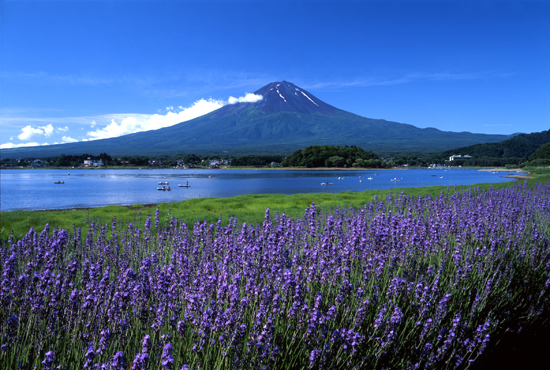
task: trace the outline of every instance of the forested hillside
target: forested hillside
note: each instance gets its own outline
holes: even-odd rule
[[[526,157],[534,153],[537,148],[544,144],[550,142],[550,130],[528,134],[521,134],[512,138],[496,143],[477,144],[465,147],[445,151],[441,154],[444,156],[450,156],[454,154],[466,155],[470,155],[474,157],[491,157],[500,158],[517,157],[521,158]]]
[[[436,156],[441,160],[447,159],[453,155],[469,155],[473,157],[471,160],[464,161],[465,165],[480,166],[493,165],[498,166],[508,164],[517,164],[531,155],[540,147],[545,144],[550,142],[550,130],[528,134],[521,134],[509,139],[496,143],[477,144],[469,146],[445,151]]]
[[[311,146],[298,150],[287,156],[281,164],[285,167],[306,167],[310,168],[315,167],[362,167],[379,168],[384,167],[384,163],[379,156],[370,151],[366,151],[356,146],[343,146],[320,145],[316,146]]]
[[[546,143],[538,148],[534,153],[521,163],[523,167],[524,166],[545,166],[550,165],[550,143]]]

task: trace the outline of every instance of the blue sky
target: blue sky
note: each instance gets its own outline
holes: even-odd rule
[[[206,113],[227,103],[230,97],[242,97],[271,82],[285,80],[300,86],[327,103],[359,115],[445,130],[505,134],[542,131],[550,128],[550,1],[461,0],[417,1],[367,1],[228,1],[123,1],[58,1],[2,0],[0,6],[0,148],[90,140],[168,126]]]

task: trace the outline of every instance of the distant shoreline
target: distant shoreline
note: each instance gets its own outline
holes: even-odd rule
[[[532,177],[534,176],[530,176],[530,172],[520,169],[511,169],[495,168],[491,169],[487,168],[488,169],[481,169],[478,171],[491,172],[527,172],[527,175],[520,175],[510,174],[502,177],[509,178],[520,180],[526,180],[534,178]]]

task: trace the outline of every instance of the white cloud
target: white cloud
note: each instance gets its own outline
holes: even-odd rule
[[[22,143],[18,144],[10,143],[1,144],[0,147],[0,149],[8,149],[22,147],[28,147],[44,145],[45,144],[40,144],[36,142],[31,142],[27,143]]]
[[[63,127],[59,127],[55,129],[56,133],[58,133],[67,132],[69,129],[69,127],[67,126]]]
[[[139,115],[135,114],[124,118],[119,121],[112,119],[110,124],[100,129],[88,132],[86,134],[94,140],[121,136],[132,133],[157,129],[172,126],[179,123],[193,119],[211,112],[222,107],[226,103],[220,100],[208,99],[209,100],[201,99],[188,108],[179,107],[178,111],[171,110],[164,115],[159,114],[149,115]],[[169,110],[174,107],[168,107]]]
[[[79,141],[75,139],[68,136],[63,136],[62,139],[63,142],[66,143],[78,142]]]
[[[263,99],[263,96],[250,93],[246,93],[244,97],[235,98],[231,96],[230,96],[228,100],[228,104],[245,103],[254,103],[259,101]]]
[[[28,140],[34,136],[37,135],[42,135],[48,137],[52,135],[54,130],[52,123],[47,125],[34,128],[32,126],[28,125],[21,129],[22,133],[17,136],[21,140]]]
[[[252,103],[262,100],[262,96],[248,93],[239,98],[229,97],[228,101],[212,99],[200,99],[187,108],[180,106],[176,108],[172,106],[167,107],[165,113],[153,114],[146,114],[122,113],[82,117],[62,117],[46,118],[10,117],[4,118],[0,117],[0,123],[7,123],[14,124],[32,121],[34,125],[27,124],[21,131],[17,138],[21,140],[29,140],[36,136],[50,137],[53,133],[60,134],[69,131],[70,125],[80,125],[82,130],[87,127],[95,129],[87,132],[85,139],[76,139],[70,136],[54,137],[56,142],[68,143],[80,141],[88,141],[116,137],[133,133],[152,130],[167,127],[205,115],[228,104],[245,103]],[[45,143],[41,144],[33,142],[17,144],[10,143],[2,144],[0,148],[5,149],[28,146],[49,145]],[[59,124],[55,128],[53,124]],[[49,121],[54,123],[45,124]]]

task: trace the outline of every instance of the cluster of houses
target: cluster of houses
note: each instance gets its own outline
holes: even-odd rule
[[[48,161],[40,159],[35,159],[31,164],[32,167],[45,167],[50,165],[50,163]]]
[[[207,160],[203,159],[202,161],[201,159],[201,167],[205,167],[207,166],[212,169],[218,169],[222,166],[225,165],[229,165],[231,161],[231,159],[227,159]],[[182,160],[177,160],[177,167],[180,168],[193,168],[197,166],[193,163],[186,163]]]
[[[93,159],[90,157],[88,157],[85,161],[84,159],[83,166],[86,167],[103,167],[104,165],[103,161],[100,159]]]

